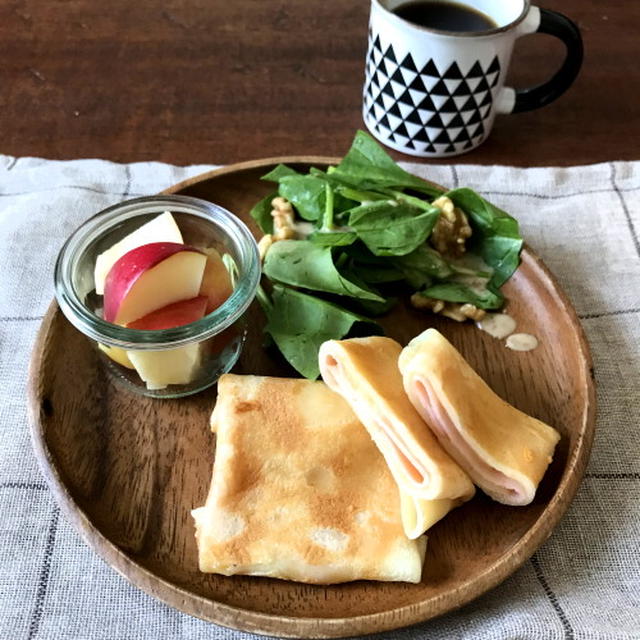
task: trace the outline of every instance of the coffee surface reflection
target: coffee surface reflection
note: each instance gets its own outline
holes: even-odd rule
[[[474,32],[490,30],[498,26],[494,20],[475,8],[455,2],[440,2],[432,0],[416,0],[399,5],[393,10],[394,14],[415,25],[438,30],[453,32]]]

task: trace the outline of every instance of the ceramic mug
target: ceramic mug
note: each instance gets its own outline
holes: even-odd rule
[[[418,26],[395,15],[392,11],[407,0],[372,0],[365,77],[363,115],[367,128],[381,143],[406,154],[423,157],[443,157],[464,153],[480,145],[490,133],[496,114],[507,114],[535,109],[550,103],[566,91],[575,79],[582,63],[583,51],[581,36],[576,25],[562,14],[530,5],[529,0],[466,0],[462,4],[488,15],[498,25],[490,30],[474,32],[449,32]],[[563,65],[550,80],[536,87],[522,90],[503,86],[516,38],[535,32],[550,34],[564,41],[567,51]]]

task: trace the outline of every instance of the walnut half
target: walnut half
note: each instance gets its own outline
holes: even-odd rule
[[[411,297],[410,301],[413,307],[420,310],[430,310],[437,314],[444,309],[445,303],[441,300],[427,297],[415,292]]]
[[[271,214],[273,218],[274,225],[273,242],[285,239],[293,239],[296,235],[294,227],[294,214],[292,206],[290,202],[284,198],[278,196],[273,199],[271,203],[273,208]]]
[[[454,203],[447,196],[442,196],[433,201],[432,205],[440,209],[440,214],[429,238],[430,244],[439,252],[443,255],[447,255],[458,257],[464,254],[466,249],[465,244],[466,240],[472,235],[472,231],[465,213],[459,208],[454,206]]]
[[[273,221],[273,233],[264,235],[258,243],[259,254],[261,262],[263,262],[268,251],[272,244],[280,240],[288,239],[292,239],[296,237],[296,233],[294,225],[294,212],[291,203],[283,197],[277,196],[271,202],[272,209],[271,214]]]
[[[263,263],[267,252],[273,243],[274,241],[272,234],[267,234],[262,237],[258,243],[258,248],[260,260]]]
[[[435,313],[438,313],[455,321],[462,322],[470,319],[474,321],[480,321],[485,317],[486,312],[469,303],[464,304],[448,302],[424,296],[419,293],[416,293],[411,296],[410,302],[414,308],[422,310],[429,310]]]

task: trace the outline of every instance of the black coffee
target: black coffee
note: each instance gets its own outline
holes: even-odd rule
[[[484,31],[496,28],[498,26],[493,19],[476,9],[456,2],[425,0],[415,0],[400,5],[394,9],[393,13],[413,24],[424,27],[446,31],[459,32],[469,32]]]

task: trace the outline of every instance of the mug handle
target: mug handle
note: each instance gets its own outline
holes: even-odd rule
[[[496,105],[498,113],[515,113],[529,111],[545,106],[560,97],[571,85],[577,76],[582,64],[583,56],[583,44],[580,32],[576,24],[563,14],[543,8],[532,7],[529,14],[518,37],[530,33],[542,33],[551,35],[560,39],[566,45],[566,57],[561,67],[550,80],[537,86],[526,89],[514,89],[510,87],[504,87]]]

